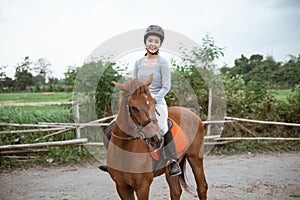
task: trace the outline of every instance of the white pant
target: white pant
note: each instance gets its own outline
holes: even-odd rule
[[[168,119],[168,109],[167,105],[165,101],[161,102],[160,100],[160,102],[156,104],[156,109],[158,113],[156,113],[157,121],[158,119],[158,124],[163,134],[166,134],[168,130],[167,117]]]

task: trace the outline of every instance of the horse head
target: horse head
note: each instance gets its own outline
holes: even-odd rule
[[[120,91],[122,95],[123,100],[120,106],[124,106],[126,108],[122,109],[126,112],[127,117],[123,117],[129,122],[127,124],[130,128],[130,130],[133,130],[139,134],[139,138],[142,138],[146,143],[150,150],[156,151],[162,147],[163,143],[163,135],[158,125],[158,122],[156,118],[156,111],[155,107],[156,101],[151,95],[149,91],[149,86],[152,82],[153,78],[153,73],[144,81],[142,81],[135,79],[130,80],[123,84],[112,82]],[[128,135],[132,135],[132,133],[127,133]]]

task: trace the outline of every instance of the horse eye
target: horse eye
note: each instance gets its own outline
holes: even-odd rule
[[[131,106],[132,110],[137,113],[139,113],[139,109],[137,107],[133,106]]]

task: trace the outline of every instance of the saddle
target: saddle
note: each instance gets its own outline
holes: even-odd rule
[[[177,154],[182,152],[183,151],[184,151],[187,146],[187,140],[186,136],[184,132],[180,127],[173,119],[169,118],[168,119],[168,126],[172,133],[173,138],[175,145]],[[149,152],[151,156],[154,160],[160,160],[160,155],[159,151],[157,152],[149,151]]]
[[[170,130],[171,130],[175,145],[177,154],[182,152],[183,151],[184,151],[187,146],[187,138],[184,132],[180,127],[173,119],[169,118],[168,119],[168,126]],[[113,126],[114,128],[115,121],[113,120],[107,127],[104,132],[103,140],[105,148],[108,149],[109,141],[111,137]],[[149,151],[150,154],[153,159],[157,161],[160,160],[160,151],[157,152]]]

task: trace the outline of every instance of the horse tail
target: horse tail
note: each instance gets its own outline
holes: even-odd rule
[[[180,183],[184,190],[192,194],[195,190],[192,186],[188,181],[186,173],[186,157],[185,155],[180,163],[179,162],[182,172],[180,175],[179,179]]]

